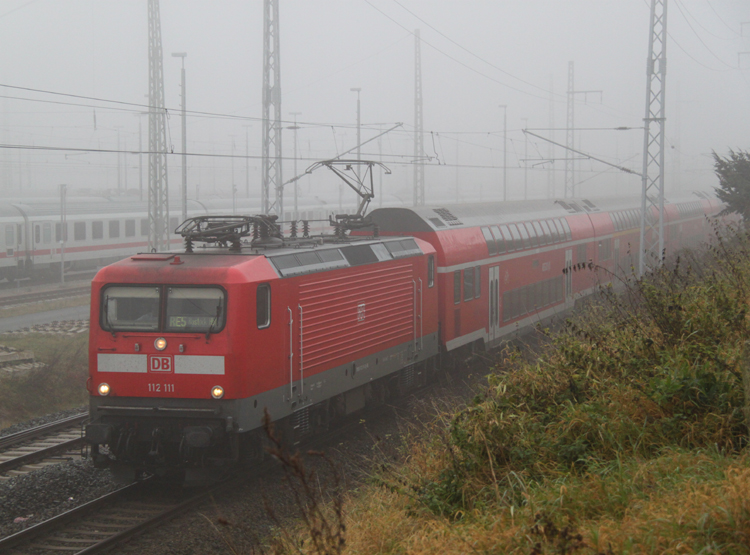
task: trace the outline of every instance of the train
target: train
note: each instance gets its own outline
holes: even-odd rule
[[[0,281],[29,280],[59,280],[64,266],[64,276],[90,272],[138,252],[148,250],[148,204],[132,197],[122,196],[72,197],[66,202],[65,221],[61,221],[61,206],[59,198],[40,197],[6,198],[0,205],[0,257]],[[234,199],[187,200],[187,215],[191,217],[200,215],[242,213],[259,210],[259,199],[238,198]],[[299,205],[299,217],[311,221],[325,222],[335,210],[320,199],[302,194]],[[180,222],[181,206],[173,202],[170,206],[169,229],[174,232]],[[172,232],[169,243],[176,249],[182,244],[182,238]],[[287,212],[287,220],[293,216]]]
[[[269,419],[284,438],[293,442],[369,406],[383,403],[435,378],[441,369],[479,351],[497,347],[519,330],[571,309],[576,301],[594,293],[600,278],[628,272],[638,265],[641,211],[640,198],[538,200],[415,207],[385,207],[372,210],[360,226],[325,236],[310,233],[304,222],[285,230],[267,216],[193,217],[177,227],[185,246],[166,252],[132,255],[99,271],[92,282],[89,364],[90,420],[84,431],[96,467],[110,467],[129,480],[143,474],[194,476],[255,461],[263,454],[264,424]],[[702,192],[664,202],[664,245],[668,254],[709,239],[712,220],[725,208],[716,198]],[[606,272],[597,274],[569,271],[576,265],[593,263]]]

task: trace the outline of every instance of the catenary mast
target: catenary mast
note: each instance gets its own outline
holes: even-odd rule
[[[262,190],[261,194],[262,210],[264,214],[278,214],[282,220],[284,216],[282,168],[281,85],[280,78],[279,0],[264,0],[264,31],[263,35],[264,47],[263,57],[262,130]]]
[[[651,7],[649,51],[647,65],[646,105],[644,123],[644,137],[641,205],[642,209],[640,241],[641,249],[638,274],[642,275],[650,267],[658,266],[661,262],[664,249],[664,156],[665,98],[667,20],[667,0],[651,0]]]
[[[422,84],[421,57],[421,49],[420,30],[416,29],[414,33],[415,41],[415,103],[414,112],[415,116],[414,133],[414,153],[413,200],[414,206],[424,206],[425,202],[424,157],[423,134],[423,113]]]
[[[574,85],[574,62],[569,60],[568,71],[567,108],[566,127],[566,146],[568,151],[565,157],[565,175],[564,198],[572,198],[575,194],[575,161],[573,151],[575,147],[574,140],[574,124],[575,126],[574,111],[575,92]]]
[[[169,250],[169,210],[166,130],[163,73],[163,56],[160,23],[159,0],[148,0],[149,70],[149,185],[148,204],[149,211],[148,224],[149,250],[164,251]]]

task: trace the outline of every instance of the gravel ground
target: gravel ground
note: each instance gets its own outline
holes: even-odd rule
[[[107,471],[95,470],[89,460],[76,460],[56,465],[52,465],[0,483],[0,537],[7,536],[101,496],[117,488]]]
[[[75,408],[61,411],[36,418],[20,423],[11,426],[6,428],[0,429],[0,437],[2,437],[31,428],[56,421],[88,411],[87,405]]]

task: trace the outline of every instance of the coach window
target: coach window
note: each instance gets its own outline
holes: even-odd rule
[[[547,237],[538,221],[534,221],[532,224],[535,230],[539,242],[539,246],[544,246],[547,242]]]
[[[531,244],[528,232],[525,227],[523,223],[517,223],[517,227],[521,235],[523,248],[530,248]]]
[[[270,326],[271,312],[271,294],[270,285],[266,284],[262,284],[257,287],[256,302],[256,320],[258,329],[266,328]]]
[[[434,285],[435,267],[434,258],[433,254],[428,257],[428,287],[433,287]]]
[[[507,250],[503,237],[497,225],[490,228],[494,237],[497,248],[497,254],[503,254],[507,252]]]
[[[120,234],[120,222],[117,220],[111,220],[113,221],[109,221],[109,237],[112,238],[118,238]]]
[[[468,268],[464,270],[463,280],[464,278],[464,289],[463,287],[464,296],[463,294],[464,301],[468,301],[474,299],[474,268]]]
[[[543,231],[545,238],[545,243],[547,244],[554,243],[554,237],[550,230],[550,229],[546,220],[541,220],[539,223]]]
[[[521,250],[524,246],[522,241],[521,236],[516,225],[514,224],[509,224],[508,227],[512,235],[513,241],[513,250]]]
[[[38,224],[34,226],[34,240],[35,244],[40,244],[41,242],[41,226]]]
[[[565,231],[559,219],[554,219],[556,220],[552,220],[556,228],[558,241],[564,241],[566,236],[565,235]]]
[[[505,240],[505,244],[508,252],[512,251],[515,249],[512,236],[507,225],[501,225],[500,230]]]
[[[481,230],[487,245],[488,250],[488,254],[491,255],[497,254],[497,248],[494,240],[490,231],[488,227],[482,227]]]
[[[533,247],[537,247],[540,245],[538,236],[531,222],[526,222],[524,225],[527,231],[529,236],[530,246]]]
[[[461,270],[454,271],[454,304],[459,304],[461,299],[461,272]]]
[[[42,239],[44,244],[48,244],[52,242],[52,227],[51,223],[44,223],[42,227]]]
[[[586,243],[582,243],[577,246],[577,262],[580,263],[584,263],[584,265],[587,261],[587,247]]]
[[[474,268],[474,297],[479,298],[481,294],[481,268],[482,267],[478,266]]]
[[[102,221],[93,221],[92,224],[92,239],[103,239],[103,230],[104,226]]]
[[[149,220],[147,219],[141,219],[140,222],[140,235],[143,236],[148,236],[149,234]]]
[[[15,246],[14,227],[12,224],[5,226],[5,243],[7,247],[11,247]]]
[[[563,218],[562,217],[561,222],[565,232],[565,237],[566,237],[568,241],[572,240],[572,235],[571,230],[567,221],[567,219]]]
[[[554,223],[554,220],[545,220],[545,222],[549,227],[551,235],[551,242],[555,243],[560,241],[560,238],[558,234],[557,229]]]
[[[74,239],[77,241],[81,241],[86,239],[86,222],[74,222]]]
[[[135,220],[126,220],[125,223],[125,236],[127,237],[131,237],[135,236]]]

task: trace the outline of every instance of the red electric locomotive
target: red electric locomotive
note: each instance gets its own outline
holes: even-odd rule
[[[238,460],[257,449],[265,410],[289,433],[299,434],[386,397],[393,390],[405,389],[422,379],[427,364],[438,352],[437,288],[435,278],[435,251],[430,244],[415,238],[372,238],[324,240],[318,237],[281,239],[276,232],[257,234],[258,229],[278,230],[273,221],[262,217],[206,217],[190,219],[179,228],[187,240],[186,253],[137,254],[101,270],[92,283],[90,358],[91,422],[85,430],[96,463],[133,471],[144,470],[162,473],[181,469],[204,468]],[[255,230],[255,240],[242,242]],[[200,240],[214,246],[193,245]]]

